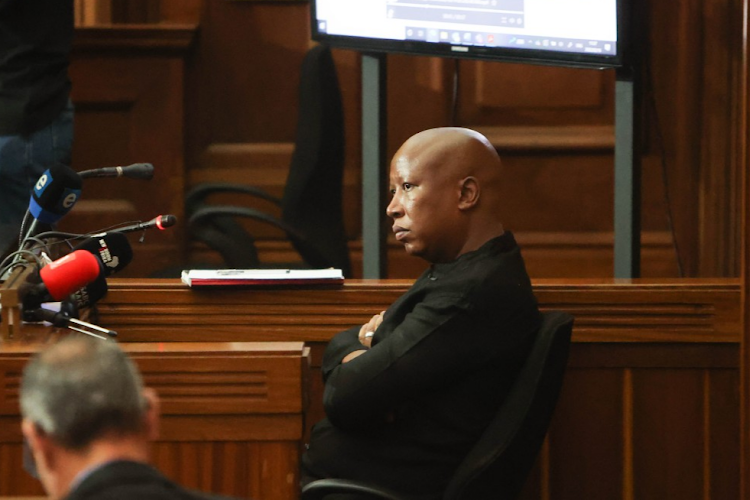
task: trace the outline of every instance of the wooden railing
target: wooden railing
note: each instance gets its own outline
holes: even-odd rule
[[[737,498],[739,486],[739,408],[740,284],[738,280],[695,280],[647,281],[584,280],[570,281],[536,280],[533,285],[541,308],[567,310],[576,317],[570,361],[561,398],[545,445],[522,498],[561,500],[569,498],[604,499],[678,498],[682,499]],[[98,304],[98,316],[89,319],[119,332],[122,343],[223,342],[301,342],[310,347],[312,368],[318,368],[326,342],[338,331],[364,322],[385,308],[410,287],[411,281],[347,281],[343,286],[327,288],[293,288],[196,291],[175,280],[110,280],[108,295]],[[186,444],[164,451],[160,459],[172,476],[186,480],[197,469],[194,459],[184,460],[180,450],[192,447]],[[305,430],[322,416],[322,382],[314,369],[309,380],[309,401]],[[256,460],[259,455],[283,452],[257,448],[242,460]],[[220,451],[230,458],[245,453],[227,446]],[[227,417],[216,417],[211,426],[221,426]],[[226,433],[240,432],[238,425],[226,429]],[[230,484],[235,471],[224,471]],[[282,498],[271,491],[264,499]],[[192,448],[185,456],[194,457]]]

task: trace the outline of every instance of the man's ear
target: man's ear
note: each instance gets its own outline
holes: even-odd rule
[[[144,388],[143,395],[147,403],[147,407],[144,418],[144,424],[146,433],[149,440],[154,441],[159,437],[160,404],[160,403],[157,393],[153,388]]]
[[[32,455],[38,467],[42,467],[46,470],[50,470],[54,465],[54,444],[49,436],[43,431],[33,422],[27,419],[23,419],[21,425],[22,434],[26,439],[31,450]]]
[[[461,180],[459,201],[458,208],[461,210],[466,210],[473,207],[478,203],[480,196],[480,188],[478,180],[472,175]]]

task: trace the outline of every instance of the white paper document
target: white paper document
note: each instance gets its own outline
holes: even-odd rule
[[[193,287],[208,286],[237,286],[292,285],[333,284],[343,283],[344,279],[341,269],[329,269],[237,269],[199,270],[182,270],[182,281],[189,286]]]

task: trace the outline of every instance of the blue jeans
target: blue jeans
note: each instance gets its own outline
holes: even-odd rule
[[[0,256],[13,246],[14,251],[18,244],[20,225],[29,205],[30,196],[34,185],[43,172],[52,164],[59,163],[70,165],[73,136],[73,125],[74,109],[70,100],[67,106],[52,123],[28,136],[14,135],[0,136]]]

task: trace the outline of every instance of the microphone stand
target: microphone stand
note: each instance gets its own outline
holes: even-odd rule
[[[110,337],[117,337],[117,331],[107,329],[94,324],[79,320],[70,316],[64,312],[57,312],[45,309],[40,307],[27,312],[28,316],[34,320],[39,321],[46,321],[57,327],[64,327],[74,331],[104,340],[109,340],[108,338],[95,332],[99,332],[105,334]]]

